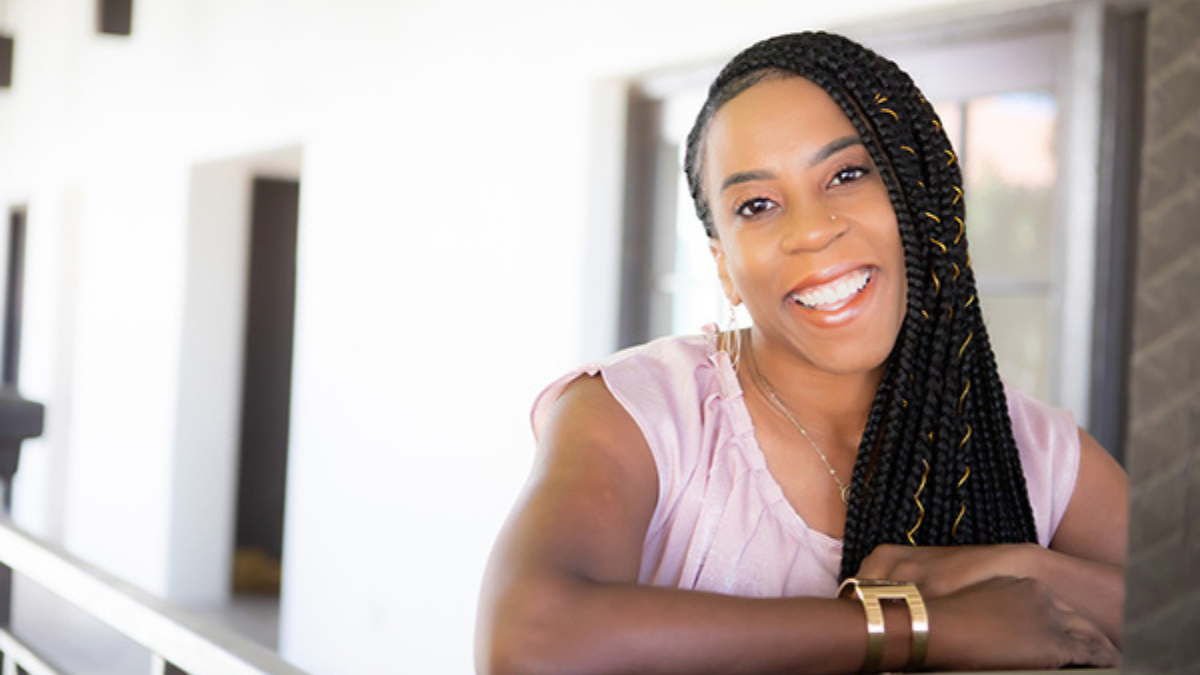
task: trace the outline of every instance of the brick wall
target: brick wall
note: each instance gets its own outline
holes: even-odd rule
[[[1125,673],[1200,673],[1200,0],[1161,0],[1150,7],[1147,41],[1146,120],[1143,154],[1135,313],[1130,378],[1129,440],[1126,459],[1131,481],[1131,531],[1125,635]]]

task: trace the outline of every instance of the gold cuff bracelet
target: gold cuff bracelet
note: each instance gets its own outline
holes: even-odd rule
[[[904,601],[911,620],[911,643],[910,656],[904,670],[918,670],[923,667],[928,647],[929,631],[928,615],[922,596],[914,584],[906,582],[849,578],[840,585],[838,592],[839,599],[854,596],[862,605],[867,618],[868,639],[867,654],[862,673],[875,673],[881,671],[885,641],[885,625],[881,600]]]

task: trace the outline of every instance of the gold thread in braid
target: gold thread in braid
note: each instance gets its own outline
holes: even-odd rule
[[[954,270],[954,274],[953,279],[957,281],[961,274],[961,270],[957,264],[958,263],[952,263],[952,265]]]
[[[945,154],[949,155],[949,158],[947,162],[946,166],[950,166],[954,164],[956,160],[956,155],[950,150],[944,150]]]
[[[952,527],[952,535],[957,541],[957,529],[966,512],[966,506],[965,501],[960,504],[960,510]],[[957,483],[956,489],[960,490],[970,476],[971,472],[969,465],[966,465],[964,474]]]
[[[969,332],[967,337],[960,348],[958,352],[958,358],[961,359],[966,348],[971,341],[973,337],[973,332]]]
[[[968,379],[961,395],[958,402],[958,414],[962,416],[963,410],[963,406],[967,395],[970,390],[971,386],[970,380]]]
[[[940,288],[941,286],[940,281],[936,273],[931,271],[931,273],[935,286],[934,293],[936,297],[940,292]]]
[[[907,537],[911,545],[917,546],[913,536],[922,525],[925,511],[922,503],[920,497],[924,489],[930,468],[927,460],[923,459],[924,469],[920,484],[917,491],[914,496],[914,500],[917,506],[919,514],[916,524],[907,532]]]
[[[938,118],[937,119],[936,117],[932,119],[932,125],[933,123],[935,129],[940,131],[941,129],[941,124]]]
[[[960,506],[960,510],[958,515],[952,527],[952,536],[957,540],[958,538],[957,529],[966,512],[966,506],[964,502]]]
[[[963,307],[965,309],[969,307],[970,305],[974,303],[975,299],[975,295],[973,293],[966,302]]]
[[[925,185],[923,181],[918,180],[917,185],[922,189],[926,188],[925,187]]]
[[[901,145],[900,148],[914,155],[916,154],[915,150],[909,146],[905,145]]]
[[[957,186],[951,186],[954,191],[955,189],[956,195],[952,203],[954,206],[960,201],[963,195],[962,189]]]
[[[930,241],[940,248],[941,252],[944,254],[948,252],[948,249],[946,245],[940,241],[936,239],[931,237]]]
[[[891,115],[894,119],[899,120],[898,114],[893,110],[882,106],[882,104],[887,102],[889,99],[881,94],[877,93],[874,100],[876,104],[881,106],[880,109],[881,111]],[[910,148],[909,151],[915,153]]]
[[[953,244],[957,245],[963,237],[965,229],[965,225],[963,219],[959,217],[955,216],[955,220],[957,221],[958,225],[958,232],[953,242]]]
[[[967,423],[967,431],[959,444],[958,449],[960,452],[971,437],[972,433],[972,427]]]
[[[923,214],[936,222],[936,223],[940,224],[941,222],[940,218],[936,215],[928,211]]]
[[[920,311],[925,320],[929,320],[931,318],[930,317],[926,310],[922,309]]]

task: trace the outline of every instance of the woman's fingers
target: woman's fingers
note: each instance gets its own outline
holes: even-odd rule
[[[863,561],[858,576],[864,578],[901,580],[915,583],[927,597],[938,597],[952,593],[994,577],[1011,576],[1023,576],[1017,564],[1024,552],[1023,545],[1008,545],[986,546],[924,547],[880,545]]]
[[[1108,637],[1093,622],[1055,598],[1055,610],[1061,613],[1064,618],[1063,630],[1070,654],[1070,665],[1082,665],[1100,667],[1116,667],[1120,660],[1120,652]]]
[[[1096,624],[1054,596],[1051,588],[1033,579],[999,576],[930,602],[931,623],[930,664],[938,668],[960,669],[1057,668],[1070,665],[1112,667],[1119,661],[1119,652]]]

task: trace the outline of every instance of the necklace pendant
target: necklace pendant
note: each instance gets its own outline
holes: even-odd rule
[[[851,485],[845,485],[840,487],[840,496],[843,503],[844,504],[848,505],[850,493]]]

